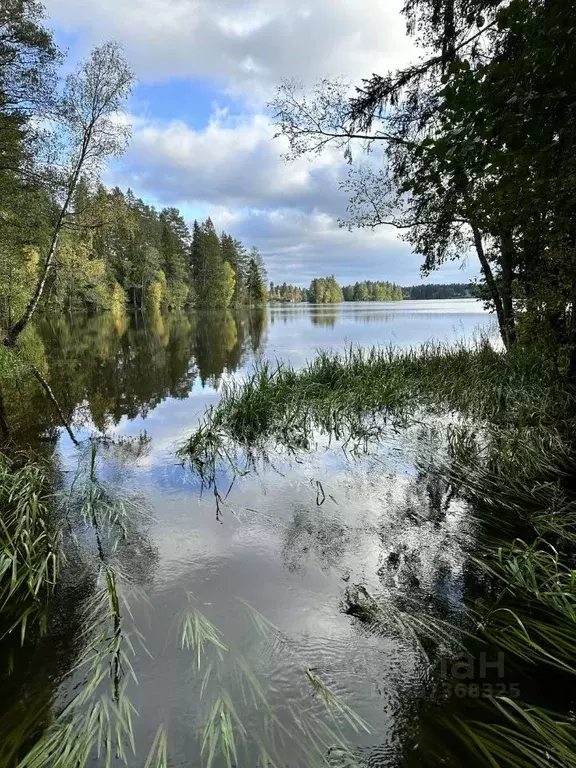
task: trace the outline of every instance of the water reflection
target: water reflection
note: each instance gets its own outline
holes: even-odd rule
[[[166,399],[185,401],[194,389],[217,390],[225,377],[250,366],[255,358],[289,360],[298,367],[320,347],[341,348],[348,344],[396,344],[402,346],[420,343],[433,336],[440,339],[468,337],[479,326],[487,327],[490,317],[476,301],[457,302],[410,302],[328,305],[283,305],[238,312],[149,313],[128,315],[110,313],[89,317],[51,314],[40,319],[27,335],[24,352],[46,378],[67,421],[77,427],[85,426],[102,431],[116,427],[122,420],[144,419]],[[0,382],[0,432],[23,443],[56,442],[62,421],[33,376],[9,376]]]
[[[150,600],[149,608],[136,605],[136,626],[142,629],[155,662],[143,654],[138,661],[139,687],[131,693],[138,713],[136,742],[148,744],[162,717],[170,711],[170,744],[175,764],[200,765],[195,729],[200,714],[192,677],[166,633],[183,608],[184,595],[191,592],[225,636],[274,689],[274,706],[289,701],[298,713],[309,700],[294,681],[311,665],[357,712],[374,723],[375,735],[358,744],[369,751],[368,765],[393,765],[402,710],[418,688],[418,671],[413,648],[386,628],[371,632],[371,599],[395,615],[406,608],[406,595],[423,611],[449,613],[457,608],[468,579],[464,546],[470,533],[465,511],[429,458],[441,456],[444,436],[422,427],[409,437],[393,434],[378,461],[348,465],[338,446],[297,461],[238,480],[227,502],[236,514],[215,522],[213,495],[198,496],[198,484],[174,463],[177,440],[192,431],[195,416],[217,399],[221,381],[252,366],[255,357],[288,359],[297,366],[321,345],[397,343],[407,345],[450,334],[455,319],[471,330],[488,319],[477,305],[468,303],[460,315],[428,302],[422,311],[397,305],[285,306],[247,312],[202,312],[77,318],[47,316],[38,322],[27,340],[26,352],[46,377],[66,417],[77,427],[116,430],[121,441],[100,441],[99,450],[108,480],[134,489],[147,499],[156,522],[134,531],[117,546],[117,558]],[[38,697],[49,704],[62,678],[78,658],[77,628],[69,617],[94,589],[92,579],[77,585],[48,643],[38,646],[29,675],[13,680],[10,698],[25,701],[25,691],[43,658],[49,680],[38,676],[49,695]],[[4,423],[26,443],[48,441],[51,449],[60,433],[60,420],[33,377],[3,381]],[[281,630],[285,643],[277,652],[261,644],[239,623],[237,596],[247,600]],[[70,643],[59,639],[59,627],[70,627]],[[320,505],[316,488],[319,480],[327,491]],[[54,642],[54,659],[45,655],[43,646]],[[75,471],[63,450],[63,470]],[[22,707],[9,713],[16,718]]]
[[[311,310],[310,318],[313,325],[334,328],[340,316],[340,306],[330,306],[320,311]]]
[[[201,314],[169,313],[156,312],[126,316],[109,313],[93,317],[47,316],[38,321],[27,339],[27,355],[44,374],[67,420],[75,426],[92,425],[98,430],[104,431],[118,425],[121,419],[144,418],[167,398],[182,400],[186,398],[197,380],[203,385],[218,388],[223,375],[233,373],[246,362],[247,356],[254,356],[265,341],[267,321],[265,308],[239,313],[206,312]],[[40,439],[55,442],[61,423],[35,379],[7,377],[2,383],[3,425],[22,442],[37,444]]]

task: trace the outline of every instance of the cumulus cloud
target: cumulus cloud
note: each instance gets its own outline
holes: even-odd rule
[[[340,228],[337,220],[346,216],[347,197],[338,187],[349,170],[340,155],[329,151],[312,162],[303,159],[287,165],[279,157],[286,148],[281,140],[273,140],[274,131],[263,105],[283,78],[299,78],[307,85],[324,76],[342,76],[354,84],[374,71],[385,72],[413,56],[400,12],[402,0],[137,0],[44,0],[52,21],[77,41],[79,50],[111,37],[122,43],[140,81],[163,83],[184,77],[210,84],[216,104],[222,92],[238,96],[244,113],[233,117],[217,109],[199,129],[181,120],[157,119],[153,103],[146,115],[133,114],[134,132],[132,146],[121,163],[113,168],[106,181],[124,187],[131,186],[136,194],[162,205],[177,205],[191,216],[211,214],[217,226],[260,248],[267,259],[271,279],[305,284],[314,276],[333,272],[344,282],[371,277],[410,283],[417,279],[419,261],[391,229],[350,233]],[[452,268],[447,279],[462,277]]]
[[[217,113],[204,128],[195,130],[182,121],[135,121],[132,145],[122,164],[126,175],[136,181],[141,189],[152,195],[179,203],[208,204],[242,208],[264,208],[293,207],[304,212],[325,211],[337,217],[345,214],[346,196],[337,186],[347,173],[347,165],[338,153],[327,153],[312,163],[304,158],[287,164],[280,158],[285,145],[281,139],[274,139],[274,129],[266,115],[256,114],[228,119],[224,113]]]
[[[355,81],[375,71],[386,70],[405,60],[411,46],[406,37],[400,11],[402,0],[379,2],[372,0],[137,0],[45,0],[48,13],[61,28],[72,31],[81,30],[85,41],[89,43],[111,37],[119,40],[124,46],[139,78],[151,81],[190,76],[219,81],[223,86],[249,96],[275,86],[285,77],[298,77],[309,83],[325,75],[343,75]]]

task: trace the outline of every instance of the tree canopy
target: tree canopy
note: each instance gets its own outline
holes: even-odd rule
[[[347,83],[323,80],[309,95],[294,81],[282,84],[272,105],[279,131],[288,138],[290,157],[319,153],[330,143],[341,149],[352,164],[345,186],[350,196],[347,225],[361,227],[394,226],[422,258],[422,272],[428,274],[449,259],[468,259],[475,252],[482,274],[483,294],[489,306],[496,312],[504,345],[513,346],[522,330],[535,325],[559,346],[576,351],[576,326],[571,308],[576,305],[576,289],[574,249],[576,107],[575,48],[573,44],[574,6],[570,0],[408,0],[404,7],[408,30],[427,53],[421,61],[396,72],[373,75],[361,83],[352,97]]]

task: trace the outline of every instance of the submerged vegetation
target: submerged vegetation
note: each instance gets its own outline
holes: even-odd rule
[[[516,349],[507,354],[480,340],[475,346],[430,344],[413,350],[374,349],[320,354],[301,371],[285,365],[260,368],[248,381],[226,387],[219,405],[209,413],[182,450],[181,455],[215,489],[221,468],[243,475],[280,450],[293,454],[314,449],[323,434],[347,452],[376,452],[384,432],[434,418],[444,431],[449,460],[438,460],[433,470],[451,485],[451,494],[465,501],[476,523],[475,544],[470,554],[481,589],[477,597],[467,596],[466,633],[457,625],[452,630],[472,658],[503,658],[504,671],[495,683],[476,671],[470,678],[440,679],[447,691],[458,685],[477,708],[461,705],[461,712],[441,690],[433,699],[447,711],[434,717],[446,726],[445,738],[423,743],[420,760],[456,760],[464,745],[468,758],[492,765],[575,765],[576,756],[570,700],[549,700],[542,686],[547,677],[569,688],[575,669],[576,580],[572,554],[575,541],[573,483],[570,467],[573,421],[569,418],[573,394],[541,349]],[[390,623],[390,610],[371,596],[369,610],[352,612],[373,628]],[[446,627],[410,625],[419,634],[432,635],[445,654]],[[487,684],[485,695],[473,697]]]

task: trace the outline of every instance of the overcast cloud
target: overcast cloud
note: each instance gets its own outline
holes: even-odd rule
[[[287,165],[280,157],[284,149],[282,140],[275,140],[265,105],[282,79],[296,77],[309,84],[324,76],[344,77],[353,83],[375,71],[384,72],[413,56],[412,44],[406,39],[398,0],[201,0],[44,0],[56,32],[68,44],[72,57],[84,55],[91,45],[113,37],[121,42],[141,84],[131,105],[134,133],[131,147],[124,160],[107,173],[107,182],[132,188],[136,194],[160,205],[178,205],[189,218],[210,213],[217,225],[263,250],[272,280],[305,283],[314,276],[333,273],[344,282],[370,278],[391,279],[405,284],[418,281],[418,262],[393,230],[349,232],[339,226],[338,219],[346,216],[346,196],[337,188],[348,169],[341,157],[331,152],[313,162],[302,160]],[[436,279],[461,281],[474,272],[460,272],[451,264]],[[157,83],[153,98],[142,97],[147,84]]]

